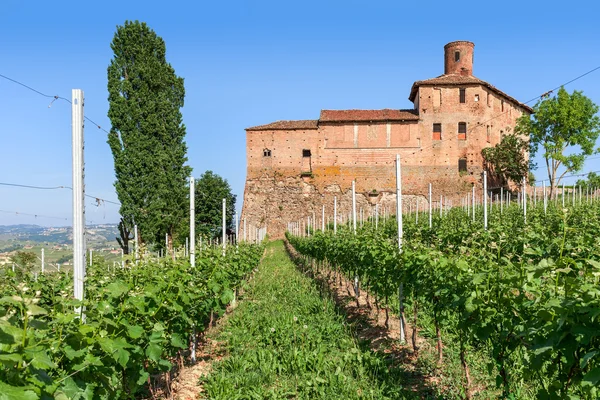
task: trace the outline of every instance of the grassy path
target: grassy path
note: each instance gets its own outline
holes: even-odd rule
[[[314,282],[297,271],[284,249],[282,241],[268,244],[266,255],[249,289],[234,312],[224,324],[217,339],[225,344],[226,355],[222,360],[214,363],[212,373],[201,380],[205,398],[218,399],[399,399],[407,398],[398,372],[381,356],[371,352],[366,344],[360,345],[351,334],[344,317],[338,314],[332,301],[321,296]]]

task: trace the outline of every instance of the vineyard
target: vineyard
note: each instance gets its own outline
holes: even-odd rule
[[[482,208],[476,209],[475,219],[467,209],[456,208],[433,218],[431,229],[426,215],[404,214],[402,251],[398,249],[396,219],[392,218],[378,224],[366,223],[354,233],[351,227],[338,226],[336,231],[301,232],[300,236],[288,233],[289,242],[305,257],[307,264],[327,272],[330,279],[358,279],[354,291],[365,290],[371,294],[375,307],[399,313],[399,286],[403,283],[403,320],[415,327],[410,338],[414,353],[418,354],[418,332],[435,342],[438,366],[457,358],[461,366],[463,381],[454,383],[466,398],[475,397],[478,391],[471,379],[469,360],[483,357],[490,378],[487,384],[503,398],[575,398],[596,399],[600,394],[597,387],[600,380],[600,292],[599,288],[600,266],[600,203],[578,199],[577,204],[563,208],[560,199],[548,203],[528,203],[526,222],[522,207],[515,204],[505,208],[494,207],[489,215],[488,230],[484,229]],[[445,349],[457,349],[448,355]]]
[[[3,269],[0,290],[0,399],[109,399],[154,396],[154,388],[162,382],[170,380],[173,366],[182,366],[184,357],[194,350],[197,336],[216,318],[222,314],[247,276],[258,264],[262,251],[262,246],[243,244],[238,247],[230,247],[224,255],[222,248],[204,248],[196,258],[196,267],[192,267],[187,260],[162,259],[129,264],[124,268],[115,268],[99,259],[87,269],[84,302],[74,301],[72,273],[67,272],[36,275],[19,270]],[[74,312],[76,308],[84,311],[78,315]]]

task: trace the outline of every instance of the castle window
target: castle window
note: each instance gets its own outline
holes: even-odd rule
[[[467,134],[466,123],[464,122],[459,122],[458,125],[458,139],[461,140],[466,140],[466,132]]]
[[[263,152],[263,157],[271,157],[271,150],[269,149],[264,149]]]
[[[479,102],[479,94],[476,94],[474,97],[474,101],[477,102]]]
[[[441,140],[441,134],[442,130],[441,123],[434,123],[433,126],[433,135],[432,139],[435,140]]]
[[[309,149],[303,149],[302,153],[303,157],[311,157],[311,150]]]
[[[501,111],[504,112],[504,102],[502,99],[501,104]]]
[[[467,172],[467,159],[463,158],[462,158],[458,160],[458,169],[459,173],[462,172]]]
[[[466,89],[462,88],[459,90],[460,103],[466,103]]]
[[[455,51],[455,62],[461,61],[460,60],[460,53],[459,51]]]

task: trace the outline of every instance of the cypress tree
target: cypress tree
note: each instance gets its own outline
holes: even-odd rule
[[[132,237],[133,227],[137,223],[140,241],[163,248],[165,233],[169,235],[169,247],[172,247],[174,233],[185,218],[188,201],[187,179],[191,173],[191,168],[185,165],[187,161],[187,146],[184,140],[186,132],[180,109],[184,104],[184,80],[176,75],[174,69],[166,60],[166,48],[164,40],[144,23],[126,21],[124,25],[118,26],[111,45],[114,55],[108,68],[109,116],[112,125],[108,139],[113,154],[116,179],[115,186],[121,205],[122,226],[120,244],[124,247]]]

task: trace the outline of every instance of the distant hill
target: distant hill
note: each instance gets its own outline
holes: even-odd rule
[[[72,244],[72,227],[42,227],[37,225],[23,224],[19,225],[0,225],[0,248],[10,246],[16,242],[50,243],[61,244]],[[116,245],[116,238],[119,234],[118,229],[116,224],[101,224],[99,225],[90,225],[86,226],[86,231],[88,244],[92,245],[97,244],[112,244]]]

